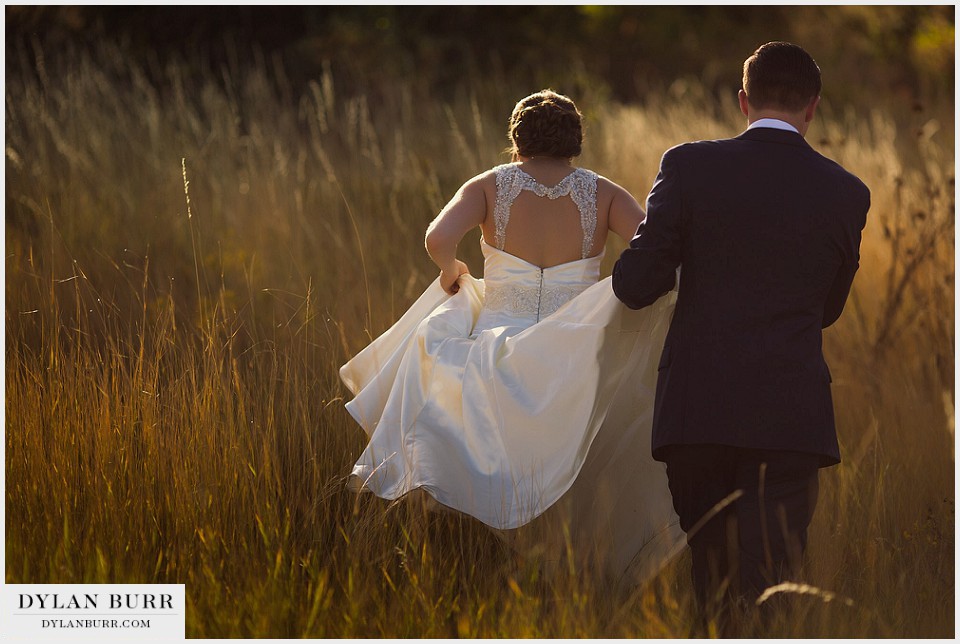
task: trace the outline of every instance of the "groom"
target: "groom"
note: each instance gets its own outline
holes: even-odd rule
[[[666,152],[647,202],[647,217],[613,269],[614,294],[631,309],[646,307],[674,287],[681,266],[676,308],[659,363],[653,423],[653,457],[665,462],[673,501],[692,553],[694,586],[701,610],[722,609],[725,588],[735,601],[755,601],[765,588],[796,575],[818,492],[818,469],[840,462],[830,390],[831,377],[822,353],[822,331],[839,318],[858,266],[860,237],[869,206],[869,191],[859,179],[812,149],[803,139],[820,101],[820,69],[805,50],[790,43],[772,42],[759,47],[744,63],[740,107],[750,126],[736,138],[683,144]]]

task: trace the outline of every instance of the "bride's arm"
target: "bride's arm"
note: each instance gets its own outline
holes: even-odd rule
[[[613,187],[613,196],[609,210],[608,227],[628,244],[636,234],[639,226],[645,217],[645,212],[633,196],[626,190],[617,184],[610,182]]]
[[[441,270],[440,283],[445,291],[452,294],[459,290],[457,281],[462,274],[470,272],[466,264],[456,258],[457,245],[466,233],[483,223],[486,213],[486,196],[481,182],[482,175],[465,183],[429,226],[425,238],[425,246],[429,255]]]

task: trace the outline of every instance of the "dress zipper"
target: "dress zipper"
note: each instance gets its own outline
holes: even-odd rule
[[[542,297],[543,278],[544,274],[544,269],[540,267],[540,273],[538,289],[537,315],[536,320],[538,322],[540,321],[540,317]]]

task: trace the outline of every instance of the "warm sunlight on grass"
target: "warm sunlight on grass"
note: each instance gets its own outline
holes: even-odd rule
[[[66,75],[49,77],[24,59],[8,58],[6,129],[6,582],[159,582],[187,584],[189,637],[485,637],[684,637],[694,634],[686,558],[681,557],[645,588],[609,590],[589,571],[541,570],[535,560],[519,558],[479,523],[345,492],[344,480],[365,438],[346,412],[336,368],[394,320],[436,275],[421,245],[426,225],[464,179],[502,161],[506,116],[518,97],[532,90],[475,78],[445,101],[401,80],[360,95],[342,96],[329,73],[298,97],[272,60],[250,70],[199,71],[171,63],[158,83],[108,49],[94,59],[79,55]],[[855,290],[841,320],[825,334],[844,462],[821,475],[821,498],[810,536],[809,591],[792,591],[798,610],[755,633],[791,637],[952,637],[954,633],[954,532],[953,137],[950,105],[939,127],[932,114],[914,115],[916,126],[896,125],[892,114],[824,113],[808,137],[813,145],[860,176],[872,189],[873,199]],[[724,112],[696,86],[679,86],[642,106],[611,105],[590,92],[575,96],[589,119],[583,162],[644,198],[664,150],[685,140],[733,135],[743,126],[733,104]],[[478,276],[482,268],[475,236],[462,243],[462,254]],[[618,254],[612,240],[606,270]]]

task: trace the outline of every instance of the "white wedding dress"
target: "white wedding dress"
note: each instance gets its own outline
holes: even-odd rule
[[[355,397],[345,406],[371,439],[352,472],[353,489],[366,488],[390,500],[420,488],[440,503],[470,515],[497,529],[512,529],[531,521],[560,500],[573,548],[591,547],[609,573],[644,581],[685,543],[672,506],[664,466],[650,458],[650,437],[657,362],[675,302],[673,291],[646,309],[632,312],[614,297],[609,278],[598,282],[602,255],[588,257],[596,226],[596,173],[577,168],[554,188],[542,186],[515,164],[496,167],[495,247],[482,240],[484,280],[462,276],[458,293],[450,297],[436,280],[394,325],[340,369],[341,378]],[[543,269],[503,251],[511,203],[523,189],[549,199],[571,197],[580,210],[584,241],[582,259]]]

